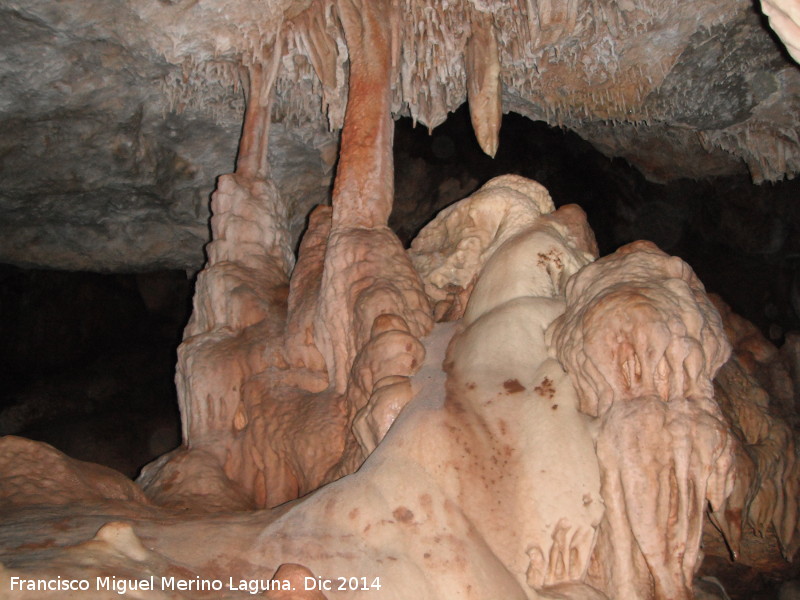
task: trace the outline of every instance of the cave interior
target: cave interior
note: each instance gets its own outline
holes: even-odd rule
[[[261,588],[271,598],[356,597],[359,590],[298,589],[308,577],[351,575],[384,582],[367,594],[390,598],[566,598],[579,599],[800,598],[800,454],[800,67],[800,2],[704,0],[687,12],[670,0],[643,3],[529,0],[234,0],[223,10],[210,0],[10,1],[0,7],[0,211],[0,381],[0,598],[37,598],[36,589],[10,585],[11,578],[92,578],[104,572],[126,581],[178,572],[187,581],[290,581],[293,591]],[[510,398],[532,395],[549,417],[561,404],[564,421],[544,428],[544,411],[488,413],[481,402],[496,378]],[[483,494],[488,474],[452,455],[460,437],[481,470],[498,459],[492,443],[527,456],[498,471]],[[630,351],[640,389],[611,377]],[[528,471],[557,461],[574,476],[534,478]],[[638,343],[665,353],[646,387],[648,367]],[[194,593],[143,587],[143,598],[195,598]],[[605,509],[590,515],[571,509],[572,496]],[[457,519],[427,506],[424,496],[454,507]],[[252,590],[230,586],[217,598],[248,597]],[[635,503],[622,489],[669,500]],[[361,523],[364,541],[352,545],[352,523]],[[602,336],[610,358],[592,354]],[[573,447],[558,427],[576,427]],[[638,293],[652,302],[639,315]]]

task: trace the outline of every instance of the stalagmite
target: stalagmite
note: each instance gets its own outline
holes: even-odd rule
[[[545,188],[537,183],[519,176],[507,175],[492,179],[470,197],[445,209],[413,240],[409,254],[416,270],[422,278],[427,294],[434,303],[437,318],[457,319],[462,316],[478,274],[488,258],[499,246],[512,236],[531,226],[538,217],[554,209],[553,201]]]
[[[251,454],[261,456],[264,450],[242,442],[244,430],[254,427],[244,388],[251,377],[281,363],[274,350],[274,340],[282,332],[286,287],[294,259],[290,244],[287,210],[270,178],[267,157],[272,89],[280,62],[281,45],[279,36],[265,65],[257,62],[247,69],[247,105],[235,173],[221,176],[212,199],[213,242],[207,248],[208,263],[197,279],[193,313],[178,353],[177,387],[183,420],[183,446],[144,469],[139,481],[146,491],[163,504],[214,510],[248,508],[265,503],[270,495],[264,489],[265,459],[255,461],[262,466],[255,470],[241,466],[252,462]],[[192,471],[205,474],[201,479],[191,475]]]
[[[302,573],[325,577],[353,573],[360,588],[379,598],[449,599],[466,596],[514,598],[604,598],[600,592],[582,583],[602,513],[599,473],[587,420],[577,409],[577,397],[565,372],[548,356],[544,336],[547,325],[563,308],[552,282],[553,272],[541,261],[513,264],[514,247],[546,249],[553,262],[561,256],[566,276],[590,259],[580,246],[591,245],[581,211],[569,207],[542,219],[535,202],[529,203],[529,226],[500,244],[496,260],[489,256],[485,269],[488,285],[502,287],[524,277],[536,280],[531,291],[473,311],[476,320],[453,337],[455,325],[440,325],[425,342],[425,361],[409,384],[415,395],[358,472],[325,487],[298,502],[269,514],[258,512],[202,519],[176,515],[167,523],[149,520],[160,509],[139,507],[129,537],[148,541],[144,555],[120,556],[105,547],[93,546],[90,563],[78,539],[98,521],[90,518],[64,538],[60,562],[86,574],[115,565],[116,572],[129,573],[146,563],[151,572],[163,577],[179,562],[186,578],[264,579],[264,573]],[[379,351],[374,366],[357,361],[358,385],[367,395],[384,368],[397,373],[394,363],[403,353],[383,358]],[[484,211],[473,196],[471,205],[483,218],[475,227],[498,230],[491,208],[502,204],[507,188],[491,187],[483,196]],[[383,337],[403,336],[395,316],[376,318],[371,344],[388,350],[399,346]],[[14,561],[9,576],[19,577],[37,572]],[[221,598],[243,597],[246,593],[225,590]],[[538,194],[547,193],[531,182],[527,188]],[[338,597],[354,596],[358,592],[334,593]],[[420,347],[416,359],[423,361]]]
[[[347,1],[337,4],[350,58],[350,86],[332,207],[315,210],[290,282],[286,281],[294,262],[288,243],[286,214],[274,212],[280,204],[268,178],[267,148],[272,88],[280,62],[281,42],[277,40],[267,63],[250,66],[248,101],[236,173],[221,177],[214,199],[214,240],[209,247],[209,264],[199,278],[194,315],[179,356],[178,380],[184,417],[184,446],[145,469],[140,480],[149,494],[163,504],[209,510],[278,505],[356,469],[383,436],[409,397],[407,387],[386,384],[411,375],[423,361],[416,340],[431,328],[431,311],[420,281],[396,236],[386,226],[393,198],[392,123],[390,115],[390,4],[367,3],[363,6]],[[320,77],[330,78],[330,65],[315,54]],[[350,383],[353,366],[369,376],[358,385]],[[317,50],[328,42],[322,31],[309,44]],[[184,474],[194,469],[205,475],[198,481]],[[400,400],[389,392],[403,390]],[[382,319],[392,326],[375,326]]]

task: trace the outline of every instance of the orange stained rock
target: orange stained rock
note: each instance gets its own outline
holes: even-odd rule
[[[374,227],[387,225],[394,197],[394,174],[392,154],[393,126],[391,115],[391,14],[394,9],[390,0],[339,0],[337,4],[350,56],[350,69],[348,89],[348,100],[342,132],[340,155],[333,191],[333,227]]]
[[[567,310],[552,326],[550,333],[554,350],[573,378],[581,397],[582,411],[594,416],[602,415],[614,401],[652,395],[667,401],[676,397],[713,398],[712,378],[730,354],[730,346],[724,335],[719,315],[705,294],[705,290],[690,267],[678,258],[668,256],[651,243],[642,241],[625,246],[613,254],[589,265],[569,281],[566,288]]]
[[[302,565],[291,563],[285,563],[278,568],[272,578],[272,582],[280,582],[281,587],[286,586],[292,588],[291,590],[273,589],[266,592],[265,597],[270,600],[327,600],[327,597],[318,589],[306,589],[306,577],[316,581],[314,574],[306,567]]]

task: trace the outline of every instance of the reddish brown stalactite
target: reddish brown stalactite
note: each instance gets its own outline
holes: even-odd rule
[[[350,57],[349,93],[341,144],[340,157],[333,194],[333,227],[374,227],[387,225],[393,201],[393,161],[392,157],[393,125],[391,117],[391,3],[387,0],[340,0],[338,6]]]
[[[354,361],[370,340],[374,320],[382,315],[395,315],[405,322],[410,334],[416,338],[425,335],[432,325],[431,310],[420,280],[396,235],[387,228],[393,201],[393,174],[391,101],[392,5],[388,0],[369,2],[359,0],[342,0],[338,6],[350,57],[349,92],[338,167],[333,192],[331,229],[328,237],[313,333],[314,343],[324,359],[332,385],[338,393],[345,393]],[[349,411],[355,407],[348,401]]]
[[[272,91],[277,74],[282,52],[282,42],[279,33],[272,49],[272,55],[267,63],[254,63],[248,66],[245,71],[247,95],[243,128],[240,140],[235,172],[250,179],[265,179],[269,176],[268,148],[269,130],[271,121]]]

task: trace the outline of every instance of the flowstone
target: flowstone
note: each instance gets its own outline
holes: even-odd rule
[[[335,5],[349,56],[348,98],[332,204],[314,209],[295,266],[288,215],[273,181],[267,151],[275,88],[291,27],[270,30],[270,43],[260,46],[245,69],[246,109],[235,173],[221,176],[213,196],[212,242],[196,290],[193,315],[178,353],[177,384],[183,423],[183,445],[145,468],[136,485],[112,471],[78,463],[40,444],[8,436],[0,442],[0,595],[11,598],[37,597],[86,583],[81,598],[105,598],[124,587],[144,598],[243,598],[261,590],[267,598],[509,599],[688,600],[693,597],[706,513],[737,551],[743,522],[775,531],[787,559],[797,547],[797,498],[777,492],[798,489],[793,433],[755,394],[739,393],[731,371],[720,383],[722,405],[714,398],[714,377],[731,354],[721,317],[690,267],[647,242],[635,242],[601,259],[583,210],[573,204],[557,209],[544,186],[516,175],[501,176],[439,215],[405,251],[387,225],[392,203],[392,76],[400,46],[397,5],[389,0],[342,0]],[[479,20],[472,34],[471,100],[482,143],[491,153],[496,142],[498,32]],[[578,2],[559,8],[541,5],[534,34],[553,41],[576,24]],[[318,50],[332,40],[323,36],[311,45]],[[487,50],[487,69],[476,67]]]

